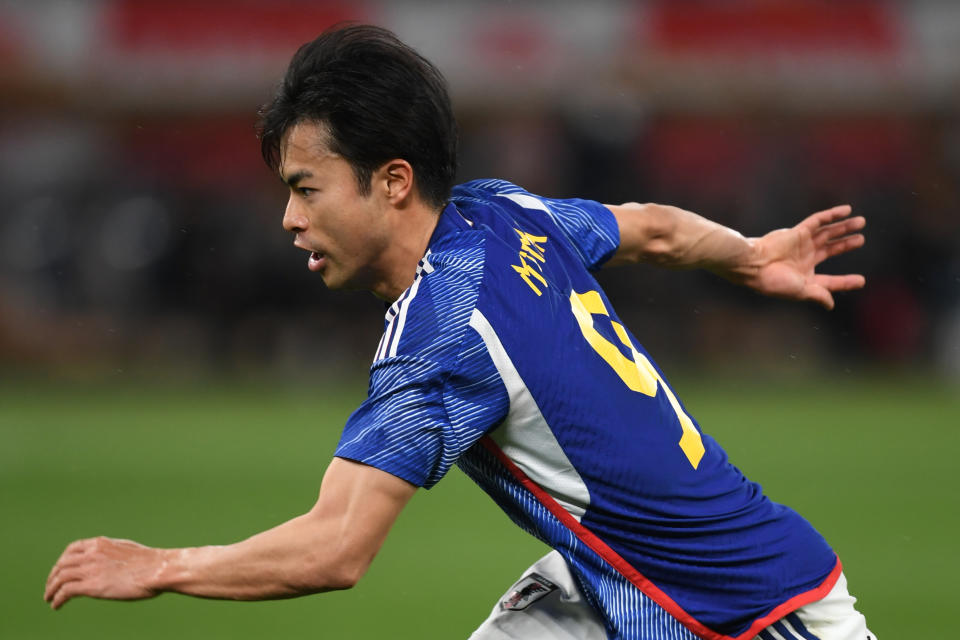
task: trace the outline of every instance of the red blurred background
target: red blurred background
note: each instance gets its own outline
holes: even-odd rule
[[[328,293],[280,228],[285,190],[262,164],[254,131],[257,107],[268,100],[295,48],[341,20],[371,21],[393,29],[448,75],[462,132],[461,179],[501,176],[542,195],[587,197],[607,202],[658,201],[689,208],[751,235],[794,223],[810,212],[846,202],[868,218],[868,247],[826,265],[826,271],[866,273],[866,290],[841,296],[835,312],[759,298],[702,274],[678,274],[643,268],[602,274],[620,313],[660,360],[761,370],[846,372],[881,365],[960,375],[960,6],[949,2],[766,0],[611,2],[420,2],[98,0],[0,2],[0,371],[96,375],[120,370],[250,372],[296,376],[317,367],[363,373],[380,334],[382,306],[368,294]]]

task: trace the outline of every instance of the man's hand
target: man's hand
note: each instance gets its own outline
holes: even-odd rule
[[[44,598],[54,609],[58,609],[71,598],[79,596],[123,600],[133,600],[149,598],[159,593],[148,586],[165,565],[164,550],[147,547],[132,541],[100,537],[76,541],[68,545],[53,568],[47,580]]]
[[[817,266],[826,259],[863,246],[865,239],[859,231],[865,227],[865,219],[861,216],[850,218],[851,209],[850,205],[843,205],[813,214],[792,228],[776,230],[750,241],[752,245],[751,255],[746,264],[735,270],[740,277],[739,281],[762,294],[790,299],[815,301],[827,309],[834,308],[833,292],[858,289],[864,286],[865,278],[860,274],[832,275],[819,274],[815,272]]]

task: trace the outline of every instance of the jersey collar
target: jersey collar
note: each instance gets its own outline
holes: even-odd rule
[[[436,226],[428,244],[428,248],[432,248],[436,243],[446,236],[468,230],[472,227],[473,223],[465,218],[454,203],[450,202],[443,210],[440,215]]]

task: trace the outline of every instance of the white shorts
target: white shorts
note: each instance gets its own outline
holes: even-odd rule
[[[504,595],[481,626],[470,636],[470,640],[607,640],[608,636],[599,615],[586,601],[567,565],[558,552],[552,551],[530,567]],[[754,640],[844,640],[876,640],[876,636],[867,629],[865,618],[854,608],[855,598],[848,593],[845,576],[841,574],[832,590],[822,599],[799,608],[790,615],[760,632]]]

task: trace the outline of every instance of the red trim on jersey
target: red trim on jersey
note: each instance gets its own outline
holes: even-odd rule
[[[705,640],[751,640],[760,631],[789,613],[804,605],[823,598],[833,587],[843,569],[838,557],[835,567],[823,582],[815,589],[799,594],[778,606],[767,615],[753,622],[747,630],[736,636],[726,636],[703,625],[636,569],[615,551],[578,521],[541,487],[524,473],[488,435],[479,440],[483,446],[500,461],[515,478],[538,499],[541,504],[584,543],[634,585],[687,628]]]
[[[811,590],[797,595],[778,606],[765,616],[753,622],[748,630],[736,637],[735,640],[748,640],[753,638],[763,629],[777,621],[793,611],[805,605],[823,598],[831,591],[842,572],[842,565],[838,557],[835,565],[832,571],[819,586]]]

